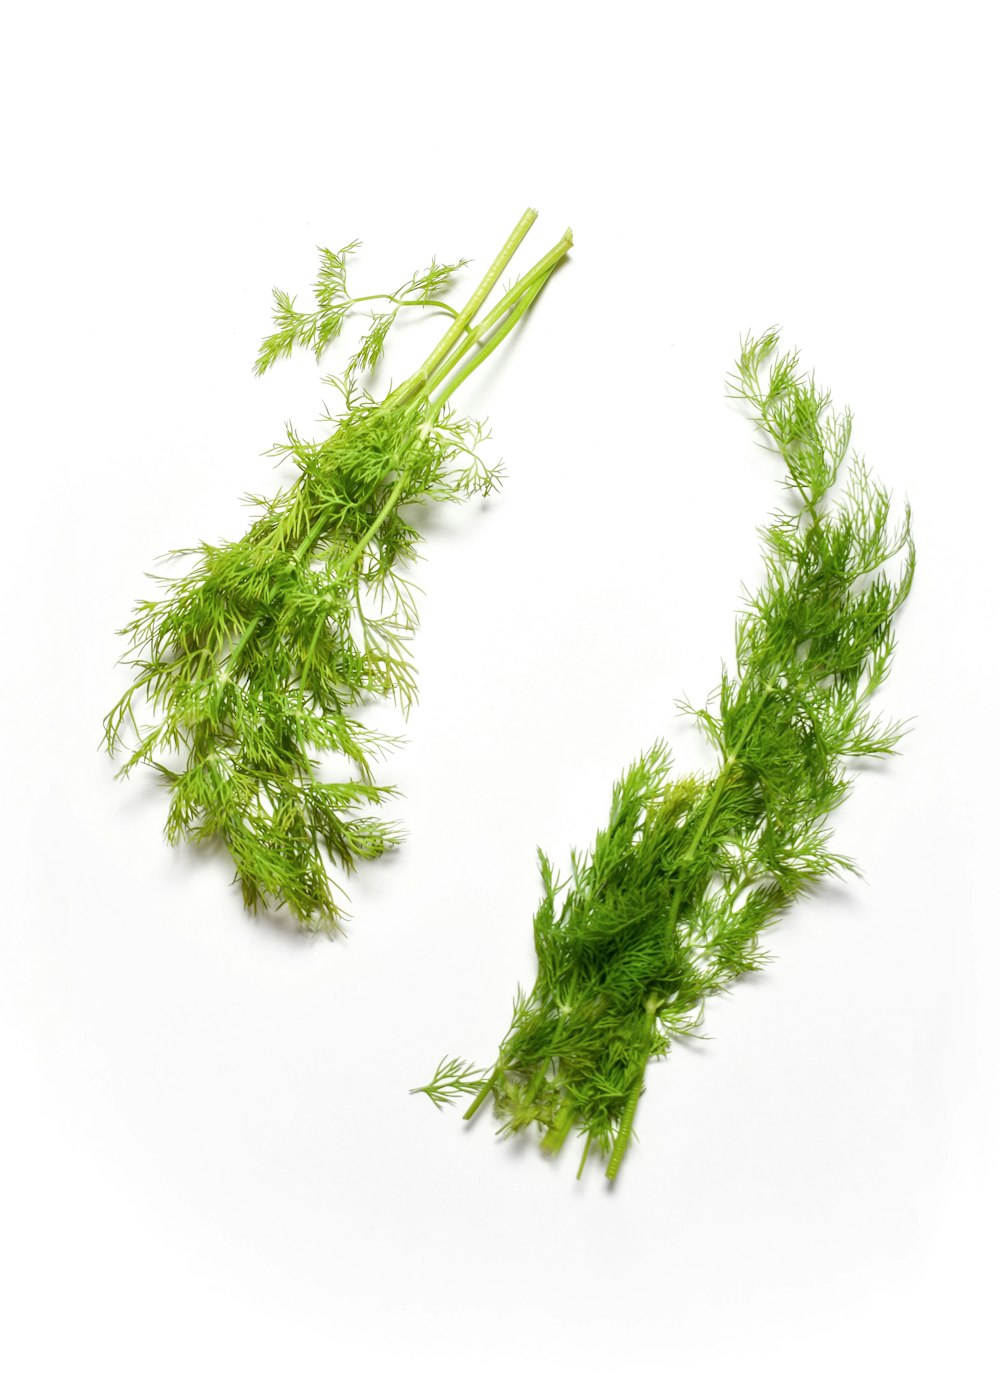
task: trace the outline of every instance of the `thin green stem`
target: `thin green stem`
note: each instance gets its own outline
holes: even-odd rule
[[[445,388],[434,400],[431,407],[430,420],[435,421],[447,400],[454,392],[489,356],[500,344],[528,309],[543,287],[548,274],[525,292],[504,321],[476,354],[471,357],[462,368],[449,378]]]
[[[509,311],[530,293],[533,298],[572,245],[572,232],[568,229],[557,244],[519,279],[499,301],[486,317],[479,322],[464,341],[460,342],[448,358],[426,383],[426,392],[430,393],[446,380],[462,359],[493,327]]]
[[[471,297],[456,317],[451,327],[421,366],[412,376],[388,396],[385,402],[397,402],[397,397],[410,397],[415,393],[420,393],[441,362],[448,356],[490,293],[537,217],[537,211],[529,208],[522,215]]]
[[[463,1115],[463,1120],[468,1121],[472,1119],[478,1111],[492,1089],[492,1085],[496,1072],[496,1068],[492,1073],[484,1080],[472,1102]]]
[[[338,574],[349,569],[385,520],[402,491],[408,473],[404,468],[376,517],[348,555],[337,563],[336,568]],[[294,553],[295,560],[300,562],[311,549],[329,523],[327,515],[321,515]]]
[[[613,1182],[617,1175],[629,1143],[637,1107],[643,1088],[645,1065],[645,1060],[639,1075],[630,1094],[618,1131],[606,1169],[606,1177]]]
[[[769,696],[774,692],[773,685],[767,684],[757,701],[735,745],[727,756],[716,779],[706,807],[698,822],[696,829],[680,862],[681,867],[689,866],[694,859],[696,850],[716,813],[728,775],[738,760],[738,756],[763,709]],[[685,892],[682,886],[683,869],[677,880],[666,931],[668,936],[672,935],[678,920]]]
[[[641,1054],[636,1078],[625,1107],[606,1170],[606,1177],[613,1182],[629,1145],[637,1107],[644,1088],[645,1073],[656,1030],[656,1017],[659,1006],[657,998],[654,994],[646,1004],[647,1018],[647,1030],[645,1042]]]
[[[405,306],[415,306],[430,307],[444,311],[457,320],[459,315],[458,311],[452,305],[440,300],[420,299],[422,300],[400,300]],[[463,330],[467,331],[471,330],[468,324],[464,324]]]
[[[405,467],[400,473],[378,514],[364,534],[346,556],[335,565],[338,575],[349,570],[353,564],[364,551],[368,544],[378,531],[385,520],[394,508],[402,493],[409,478],[409,472]]]
[[[727,776],[737,762],[740,752],[745,744],[770,695],[774,690],[772,685],[768,684],[756,702],[736,743],[728,754],[718,775],[707,805],[682,859],[683,864],[688,864],[693,860],[695,852],[718,807]]]
[[[238,641],[229,653],[228,658],[228,662],[230,666],[234,665],[236,659],[247,643],[254,630],[260,622],[261,618],[260,613],[247,624]]]
[[[415,307],[431,307],[444,311],[457,321],[460,311],[447,302],[422,298],[410,299],[404,298],[391,294],[370,294],[355,297],[350,300],[351,306],[370,301],[390,301],[398,306]]]
[[[547,1154],[555,1155],[560,1151],[572,1127],[576,1106],[569,1098],[565,1098],[558,1109],[552,1124],[540,1142],[542,1148]]]

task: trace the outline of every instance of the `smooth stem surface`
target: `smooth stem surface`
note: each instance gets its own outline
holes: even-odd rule
[[[448,379],[446,386],[433,402],[430,417],[432,421],[436,419],[442,407],[454,392],[488,357],[501,343],[528,309],[543,287],[548,275],[527,288],[502,324],[474,356],[466,362],[464,366]]]
[[[537,217],[537,211],[530,208],[524,212],[473,294],[437,346],[414,375],[388,397],[387,401],[421,392],[436,370],[463,334],[497,282]]]
[[[463,1115],[463,1120],[470,1121],[476,1114],[485,1100],[492,1088],[492,1083],[498,1068],[494,1068],[493,1072],[485,1079],[472,1102]]]
[[[516,305],[530,292],[533,298],[572,245],[572,232],[568,229],[557,244],[519,279],[494,307],[452,351],[448,358],[427,382],[427,391],[431,392],[439,385],[445,382],[464,356]]]

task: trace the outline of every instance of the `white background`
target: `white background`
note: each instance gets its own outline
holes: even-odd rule
[[[718,1381],[986,1380],[996,1231],[995,940],[997,383],[996,49],[982,10],[969,4],[310,5],[44,5],[7,17],[4,63],[5,656],[0,1088],[0,1367],[11,1382],[369,1381],[397,1371],[435,1381],[651,1376]],[[433,519],[423,567],[422,701],[391,771],[405,792],[406,848],[356,882],[347,941],[307,940],[242,912],[225,863],[162,844],[163,795],[145,778],[120,786],[98,748],[101,717],[124,685],[115,633],[164,549],[240,531],[240,494],[280,484],[264,451],[289,417],[307,432],[323,398],[315,365],[301,356],[259,381],[250,372],[274,284],[307,291],[317,245],[363,238],[352,281],[361,290],[393,285],[435,253],[487,262],[527,203],[543,212],[517,264],[528,265],[572,223],[577,246],[526,322],[461,395],[469,412],[488,413],[509,480],[497,500]],[[856,440],[875,470],[913,503],[920,565],[884,707],[916,721],[902,758],[863,777],[837,820],[837,846],[861,859],[867,881],[825,890],[772,934],[773,967],[709,1007],[706,1041],[651,1070],[634,1149],[613,1192],[595,1165],[578,1185],[572,1146],[554,1163],[408,1095],[447,1051],[487,1062],[504,1030],[516,981],[531,983],[536,844],[558,856],[589,842],[624,762],[662,734],[688,766],[705,754],[672,703],[708,692],[728,651],[740,582],[758,575],[756,528],[777,498],[773,468],[722,383],[742,332],[775,323],[856,416]],[[397,379],[423,355],[438,322],[400,332],[389,360]]]

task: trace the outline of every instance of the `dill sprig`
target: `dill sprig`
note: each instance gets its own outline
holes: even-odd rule
[[[519,321],[573,242],[569,232],[486,311],[483,306],[537,216],[528,209],[461,310],[440,297],[463,262],[430,265],[391,294],[351,297],[346,266],[358,243],[322,252],[313,311],[302,311],[292,296],[275,289],[274,330],[263,342],[255,367],[259,374],[300,346],[320,357],[361,304],[380,303],[343,375],[326,378],[343,400],[328,437],[307,441],[289,427],[286,440],[272,451],[297,467],[297,477],[277,498],[249,497],[259,512],[242,539],[175,552],[191,564],[183,575],[164,579],[161,599],[140,601],[125,630],[134,680],[105,720],[108,752],[127,751],[121,774],[145,764],[160,774],[171,794],[165,832],[170,842],[220,840],[231,854],[247,908],[285,906],[304,927],[333,931],[342,919],[341,889],[327,873],[330,862],[348,871],[399,841],[399,827],[374,812],[395,794],[394,788],[376,782],[374,764],[394,741],[363,724],[356,712],[369,698],[390,698],[406,713],[417,694],[408,645],[417,625],[416,590],[407,573],[421,541],[409,507],[428,502],[456,502],[491,491],[499,477],[477,455],[484,427],[449,406],[453,391],[491,354]],[[357,382],[378,363],[397,315],[412,308],[443,311],[452,319],[442,339],[416,372],[379,402]]]
[[[853,870],[851,861],[831,850],[827,816],[850,792],[849,762],[892,753],[904,728],[874,715],[867,704],[889,670],[894,646],[893,617],[910,589],[914,560],[908,508],[898,524],[891,519],[889,495],[850,448],[851,415],[831,410],[829,396],[801,371],[796,353],[779,355],[775,332],[744,341],[731,382],[731,394],[748,403],[767,447],[783,460],[788,503],[762,530],[765,576],[738,616],[734,672],[726,672],[708,706],[683,709],[697,717],[719,757],[714,774],[673,778],[663,743],[637,758],[614,787],[609,820],[588,853],[573,856],[569,879],[560,880],[546,856],[541,856],[542,899],[533,923],[538,975],[531,993],[518,992],[511,1021],[494,1066],[478,1070],[478,1089],[468,1119],[491,1097],[503,1133],[539,1126],[542,1149],[555,1153],[574,1129],[584,1138],[579,1172],[595,1149],[605,1158],[607,1178],[614,1180],[629,1146],[648,1063],[667,1054],[675,1037],[698,1033],[705,1000],[766,961],[759,934],[822,878]],[[476,1070],[451,1059],[423,1089],[439,1106],[469,1091]],[[830,497],[841,470],[847,473],[838,500]]]

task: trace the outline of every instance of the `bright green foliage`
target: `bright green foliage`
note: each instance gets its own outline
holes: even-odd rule
[[[162,599],[140,602],[126,630],[135,680],[106,719],[107,748],[114,753],[133,734],[122,774],[143,763],[156,769],[169,787],[168,840],[222,840],[231,854],[248,908],[286,906],[302,925],[331,930],[343,915],[326,867],[331,861],[348,870],[398,841],[398,827],[373,813],[395,791],[375,782],[374,763],[392,740],[366,727],[355,713],[369,698],[389,698],[408,711],[416,692],[408,646],[417,624],[415,589],[407,574],[421,540],[408,506],[458,500],[490,490],[498,478],[476,456],[483,429],[446,405],[456,386],[489,355],[522,316],[572,242],[568,233],[479,320],[475,317],[535,218],[527,211],[462,311],[436,298],[460,265],[433,265],[384,299],[343,376],[327,379],[341,392],[343,407],[328,436],[312,443],[291,432],[276,452],[298,468],[295,481],[274,500],[251,496],[259,514],[241,540],[186,551],[193,564],[182,576],[166,580]],[[322,252],[314,313],[299,312],[289,295],[275,291],[275,332],[261,345],[258,373],[300,345],[321,355],[360,300],[347,293],[346,262],[354,247]],[[412,307],[446,311],[454,321],[422,368],[380,402],[360,389],[356,377],[376,365],[398,311]]]
[[[850,790],[845,761],[891,753],[903,730],[872,715],[867,702],[889,670],[894,641],[891,620],[910,589],[914,558],[908,510],[899,526],[891,524],[888,494],[849,451],[851,419],[830,410],[828,396],[800,371],[795,354],[778,356],[775,333],[745,342],[732,381],[733,393],[749,403],[768,447],[783,459],[791,504],[763,529],[765,578],[737,618],[735,671],[725,673],[709,708],[692,709],[719,755],[714,775],[671,779],[666,748],[657,745],[630,767],[614,789],[609,822],[588,854],[574,857],[569,881],[558,881],[548,859],[541,857],[543,898],[533,923],[539,975],[530,994],[519,993],[495,1066],[483,1071],[469,1117],[491,1096],[504,1133],[541,1126],[543,1149],[556,1152],[574,1128],[585,1138],[580,1170],[594,1148],[607,1159],[606,1176],[615,1178],[629,1143],[648,1062],[667,1053],[674,1037],[698,1032],[704,1000],[766,961],[758,935],[821,878],[853,869],[830,849],[826,818]],[[423,1090],[439,1105],[469,1090],[476,1072],[451,1060]],[[846,461],[848,474],[838,502],[829,495]]]
[[[473,1064],[446,1057],[439,1065],[433,1079],[422,1087],[411,1089],[411,1094],[424,1093],[439,1108],[452,1103],[458,1095],[477,1093],[482,1085],[482,1073]]]

